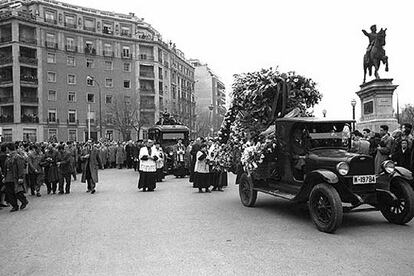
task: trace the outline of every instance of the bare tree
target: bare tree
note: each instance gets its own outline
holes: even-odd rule
[[[126,97],[123,95],[119,95],[114,98],[108,109],[111,113],[111,117],[107,119],[114,125],[114,126],[121,134],[124,141],[129,140],[130,138],[131,131],[134,130],[138,133],[143,126],[147,123],[142,119],[140,120],[139,108],[138,101],[136,97]]]
[[[400,115],[400,120],[398,120],[402,123],[409,123],[414,124],[414,105],[408,104],[406,104],[402,111]]]

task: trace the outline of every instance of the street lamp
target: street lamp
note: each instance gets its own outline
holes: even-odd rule
[[[323,109],[322,112],[324,119],[326,117],[327,111],[326,109]]]
[[[352,119],[354,120],[353,124],[353,128],[355,131],[355,109],[356,103],[357,103],[355,99],[352,99],[351,103],[352,109]]]
[[[213,123],[213,119],[212,112],[214,108],[213,104],[210,104],[208,108],[209,108],[210,112],[210,134],[212,138],[213,134],[213,130],[214,132]]]
[[[100,137],[102,140],[102,116],[101,118],[102,112],[101,94],[101,89],[100,85],[93,76],[88,75],[87,78],[87,80],[90,80],[96,83],[98,87],[99,97],[99,131]],[[89,138],[90,140],[90,137]]]

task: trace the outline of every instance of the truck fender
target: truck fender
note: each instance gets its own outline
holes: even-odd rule
[[[338,176],[334,173],[331,171],[323,169],[313,170],[310,174],[309,173],[306,177],[307,182],[312,179],[316,177],[320,177],[320,178],[327,183],[331,184],[335,184],[339,182]]]
[[[394,177],[399,177],[404,179],[405,180],[409,181],[413,180],[413,177],[412,172],[405,168],[404,167],[396,166],[395,169],[393,176],[392,174],[392,179],[396,178]]]

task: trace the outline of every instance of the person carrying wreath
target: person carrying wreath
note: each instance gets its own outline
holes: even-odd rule
[[[153,191],[156,187],[156,176],[157,178],[156,169],[157,169],[156,162],[158,159],[157,155],[158,153],[156,149],[152,140],[147,140],[146,145],[140,149],[139,158],[140,162],[139,167],[139,174],[138,189],[143,189],[143,192],[149,191]]]

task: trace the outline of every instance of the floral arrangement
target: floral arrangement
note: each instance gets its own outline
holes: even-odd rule
[[[316,88],[316,84],[312,79],[306,78],[293,72],[283,73],[270,68],[255,72],[235,75],[235,80],[233,86],[232,103],[226,114],[218,134],[219,152],[214,160],[217,168],[221,169],[225,168],[229,170],[234,171],[238,164],[243,164],[244,168],[252,171],[256,170],[267,157],[277,158],[274,153],[280,145],[280,141],[275,137],[261,137],[260,133],[273,123],[277,117],[282,117],[289,112],[295,109],[299,111],[299,116],[313,116],[309,109],[319,102],[322,96]],[[286,102],[281,101],[281,91],[285,92]]]

